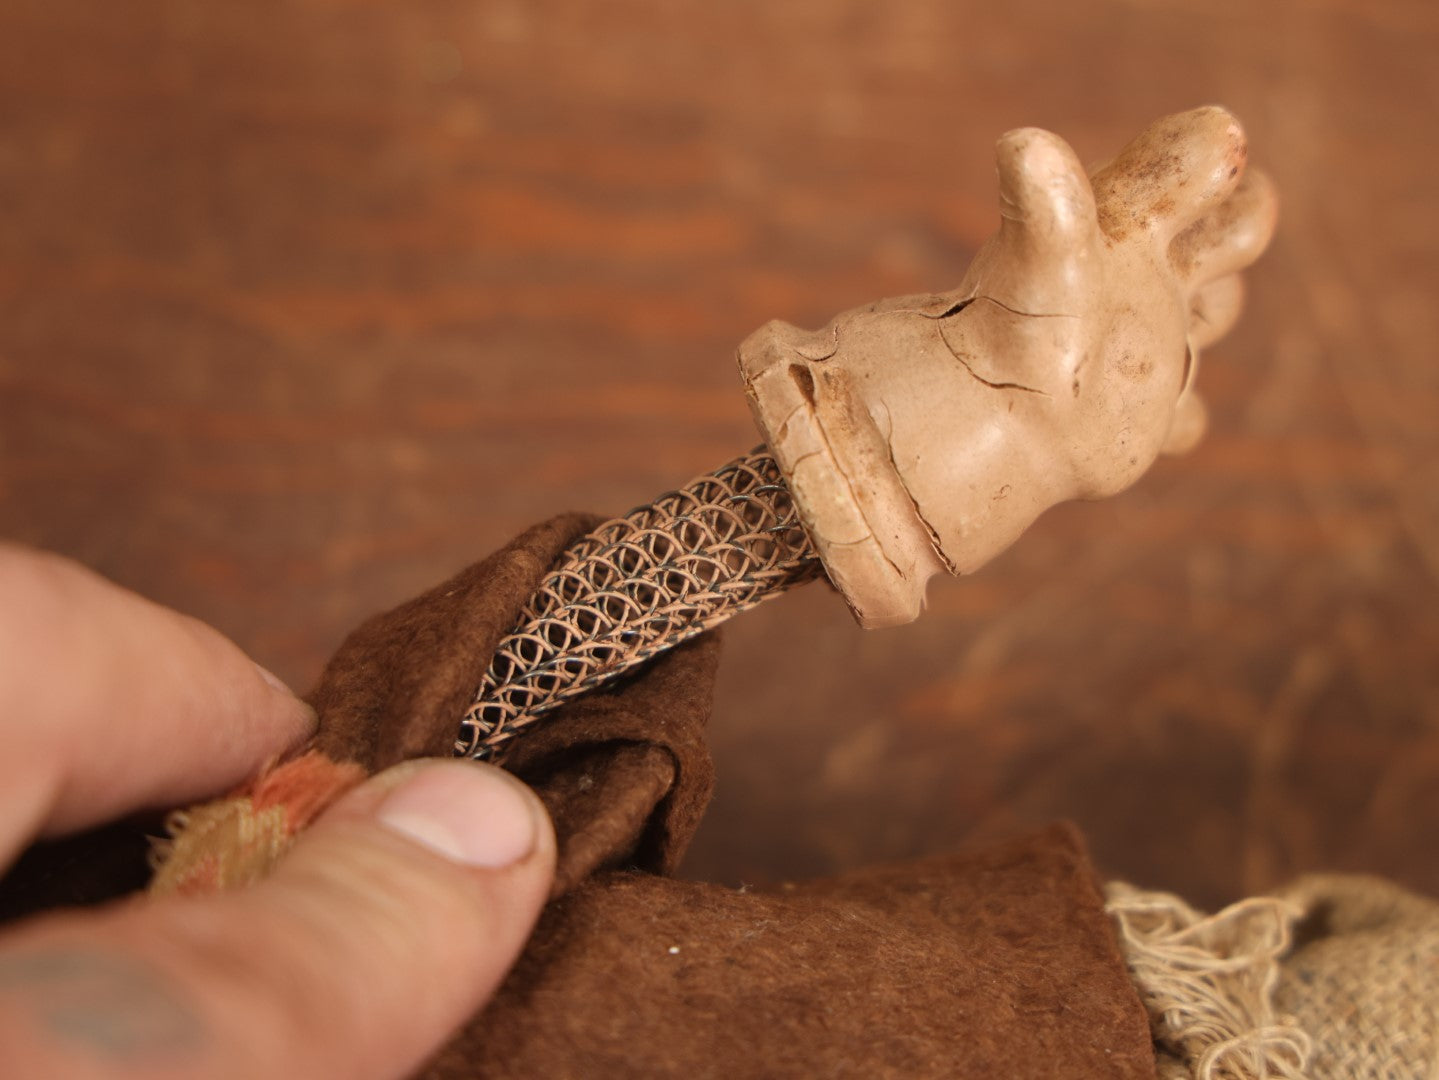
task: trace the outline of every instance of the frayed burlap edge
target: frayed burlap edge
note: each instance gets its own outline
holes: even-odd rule
[[[1123,954],[1149,1014],[1159,1057],[1159,1077],[1168,1080],[1302,1080],[1307,1076],[1312,1041],[1291,1017],[1276,1015],[1272,1000],[1279,980],[1279,959],[1290,947],[1292,925],[1303,912],[1296,904],[1274,897],[1248,898],[1207,917],[1172,894],[1143,891],[1123,883],[1112,883],[1106,889],[1106,910],[1114,920]]]
[[[343,793],[361,781],[367,774],[355,763],[337,763],[313,749],[292,760],[266,768],[257,778],[229,796],[170,814],[165,824],[168,837],[153,844],[150,860],[155,873],[149,888],[152,895],[197,895],[241,887],[263,879],[292,843],[297,833]]]

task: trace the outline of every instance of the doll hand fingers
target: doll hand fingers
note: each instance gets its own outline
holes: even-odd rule
[[[190,898],[174,896],[119,905],[91,914],[63,913],[19,925],[0,938],[0,1042],[16,1075],[187,1077],[304,1076],[311,1079],[389,1077],[412,1073],[491,994],[517,956],[547,895],[553,871],[554,840],[539,799],[500,770],[471,763],[429,762],[399,766],[351,791],[304,833],[268,880],[244,891]]]
[[[1172,455],[1187,453],[1201,440],[1208,427],[1208,413],[1202,399],[1195,390],[1186,390],[1177,402],[1169,430],[1161,447],[1161,453]]]
[[[1229,112],[1215,105],[1165,117],[1150,126],[1092,178],[1100,226],[1110,239],[1118,242],[1137,232],[1154,235],[1164,244],[1226,199],[1238,183],[1248,153],[1243,128]]]
[[[1066,142],[1054,134],[1033,127],[1007,132],[996,146],[1002,226],[976,284],[983,294],[1019,312],[1038,314],[1076,313],[1088,250],[1097,233],[1094,198],[1082,166]]]
[[[1096,214],[1093,194],[1082,166],[1064,139],[1035,127],[1009,131],[997,142],[996,151],[1003,227],[1007,244],[1025,248],[1032,254],[1062,259],[1087,241],[1095,226]]]
[[[1236,323],[1242,310],[1245,291],[1242,277],[1236,272],[1211,282],[1195,293],[1190,302],[1189,329],[1189,340],[1192,347],[1203,348],[1222,338]]]
[[[1273,182],[1262,170],[1255,168],[1245,172],[1238,186],[1226,200],[1175,237],[1170,246],[1170,258],[1178,274],[1193,285],[1200,286],[1243,269],[1253,263],[1267,247],[1273,235],[1277,220],[1278,204]]]

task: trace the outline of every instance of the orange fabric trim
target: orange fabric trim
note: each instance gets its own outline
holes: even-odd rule
[[[152,894],[200,895],[244,886],[263,879],[292,844],[294,837],[339,797],[366,777],[363,767],[351,762],[337,763],[313,749],[292,760],[267,769],[231,796],[172,814],[166,822],[169,839],[156,846],[154,857],[156,872],[149,889]]]

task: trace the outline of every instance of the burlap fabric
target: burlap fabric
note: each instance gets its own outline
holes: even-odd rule
[[[1284,892],[1282,897],[1302,913],[1295,926],[1295,947],[1281,965],[1274,1006],[1292,1017],[1314,1042],[1310,1073],[1318,1080],[1434,1080],[1439,1077],[1439,904],[1373,876],[1305,876]]]
[[[1254,897],[1207,917],[1173,896],[1111,884],[1108,909],[1116,920],[1126,958],[1149,1011],[1159,1055],[1159,1075],[1167,1080],[1260,1080],[1303,1077],[1315,1080],[1433,1080],[1439,1076],[1439,904],[1375,877],[1329,875],[1304,877],[1275,896]]]

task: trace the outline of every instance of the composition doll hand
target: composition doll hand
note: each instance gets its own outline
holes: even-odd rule
[[[1199,351],[1229,331],[1243,303],[1240,273],[1262,253],[1274,230],[1277,203],[1271,183],[1259,170],[1246,170],[1247,143],[1238,122],[1222,108],[1206,107],[1160,119],[1091,176],[1061,137],[1033,128],[1012,131],[997,144],[1001,228],[979,251],[959,287],[949,292],[894,298],[844,312],[818,332],[772,321],[740,345],[739,361],[759,426],[778,460],[832,580],[867,627],[906,622],[919,614],[926,579],[937,572],[971,573],[1009,546],[1045,509],[1065,500],[1113,495],[1138,479],[1161,452],[1185,451],[1201,438],[1206,414],[1193,386]]]
[[[6,1077],[396,1077],[413,1071],[492,994],[522,947],[548,892],[555,858],[552,830],[537,797],[498,769],[467,762],[415,762],[382,773],[345,795],[300,836],[268,880],[245,890],[196,898],[139,898],[98,909],[44,915],[0,930],[0,1058]],[[238,784],[265,762],[310,734],[315,719],[307,707],[210,627],[142,599],[61,558],[0,544],[0,869],[29,842],[93,826],[133,810],[181,805]]]

